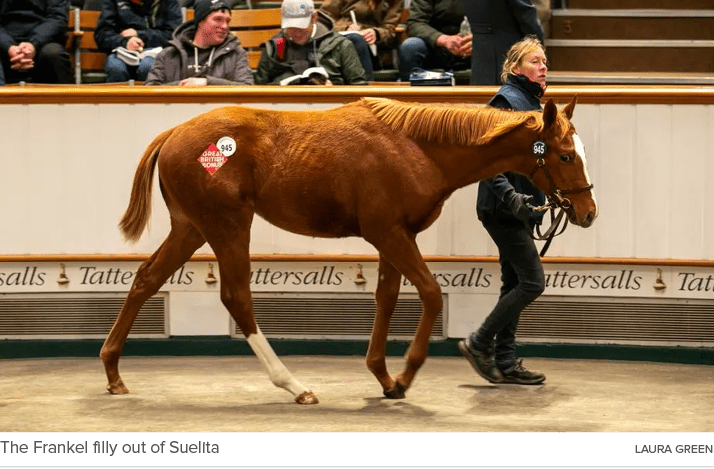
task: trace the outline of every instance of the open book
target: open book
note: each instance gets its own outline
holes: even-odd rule
[[[280,86],[293,85],[324,85],[329,78],[328,74],[323,67],[312,67],[305,70],[302,74],[289,77],[284,79],[279,82]]]
[[[124,47],[118,47],[111,51],[116,53],[118,58],[124,62],[128,65],[133,66],[138,66],[141,60],[146,57],[155,57],[162,49],[161,47],[157,47],[149,49],[143,50],[142,52],[134,51],[128,49]]]

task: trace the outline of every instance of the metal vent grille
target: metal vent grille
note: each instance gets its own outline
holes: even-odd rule
[[[268,337],[279,338],[323,338],[364,339],[370,337],[376,309],[376,304],[372,294],[254,294],[253,301],[256,319],[262,332]],[[415,333],[422,311],[421,302],[417,294],[405,294],[400,296],[394,313],[391,319],[389,335],[389,339],[411,339]],[[431,336],[432,339],[444,339],[444,311],[438,314]],[[235,337],[244,337],[234,322],[232,329]],[[446,308],[446,296],[444,302]]]
[[[529,339],[583,342],[656,344],[687,345],[714,345],[714,302],[703,300],[667,299],[580,297],[576,299],[569,297],[545,296],[538,299],[522,312],[518,330],[518,339]]]
[[[0,295],[0,338],[10,339],[25,338],[104,338],[108,334],[122,307],[126,294],[121,293],[85,294],[61,294],[12,294]],[[159,294],[149,299],[142,308],[133,326],[129,337],[167,337],[166,304],[166,294]]]

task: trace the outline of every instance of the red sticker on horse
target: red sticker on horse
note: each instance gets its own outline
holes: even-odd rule
[[[203,154],[197,159],[207,171],[212,175],[227,161],[227,157],[217,148],[215,144],[211,144]]]

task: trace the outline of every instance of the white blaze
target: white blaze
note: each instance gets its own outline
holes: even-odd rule
[[[580,157],[583,163],[584,170],[587,184],[590,185],[591,183],[587,169],[587,162],[584,145],[577,133],[573,133],[573,140],[576,152]],[[591,192],[593,200],[597,204],[594,193],[594,189],[591,189]]]

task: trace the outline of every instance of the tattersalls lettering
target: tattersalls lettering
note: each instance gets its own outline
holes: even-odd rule
[[[82,274],[81,285],[131,285],[135,276],[136,272],[132,270],[111,267],[107,269],[90,266],[81,266],[79,269]],[[194,272],[186,270],[185,266],[183,266],[171,276],[166,283],[173,285],[190,285],[193,281]]]
[[[22,270],[10,272],[0,272],[0,286],[44,286],[46,273],[38,270],[37,266],[27,266]]]
[[[712,274],[706,275],[698,275],[692,272],[682,272],[678,274],[681,281],[678,287],[678,291],[685,291],[710,292],[714,291],[714,277]]]
[[[471,268],[469,271],[457,273],[448,272],[442,273],[434,273],[433,276],[441,288],[451,287],[461,287],[484,288],[490,287],[492,274],[484,273],[484,268]],[[403,286],[414,285],[405,278],[403,278]]]
[[[622,270],[619,274],[605,275],[577,274],[571,274],[567,271],[557,271],[554,273],[548,273],[545,275],[546,287],[552,288],[571,289],[612,290],[639,290],[641,286],[642,277],[635,274],[634,270]]]
[[[96,267],[88,266],[83,266],[78,269],[83,273],[81,284],[88,285],[129,285],[132,283],[135,272],[127,270],[122,271],[120,268],[98,269]]]
[[[272,270],[269,268],[261,268],[251,272],[250,283],[256,285],[342,285],[342,280],[343,272],[336,271],[335,266],[323,266],[321,269],[308,271],[290,271]]]

